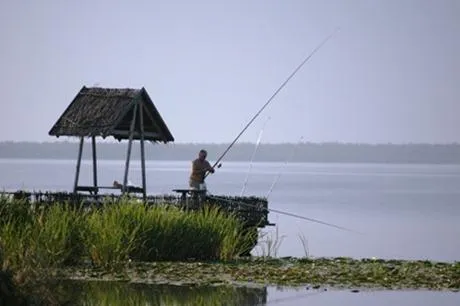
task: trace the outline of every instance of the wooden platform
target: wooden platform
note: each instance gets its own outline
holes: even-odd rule
[[[202,191],[187,189],[174,189],[175,194],[149,195],[146,198],[145,204],[150,205],[164,204],[176,206],[186,209],[198,209],[206,205],[211,205],[220,207],[226,212],[233,213],[248,226],[256,226],[262,228],[266,226],[275,225],[268,221],[268,200],[258,197],[233,197],[222,195],[216,195],[206,194]],[[104,203],[115,203],[124,198],[136,200],[144,204],[143,195],[129,194],[123,196],[114,194],[96,194],[94,190],[89,188],[84,190],[90,194],[64,192],[32,191],[26,191],[0,192],[0,197],[22,200],[39,205],[50,205],[58,203],[72,203],[73,205],[92,206],[100,206]]]

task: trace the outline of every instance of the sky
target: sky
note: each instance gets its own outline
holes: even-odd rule
[[[48,132],[82,86],[145,88],[171,131],[177,143],[192,142],[231,142],[293,70],[322,40],[336,29],[341,30],[317,52],[276,97],[242,136],[239,141],[255,142],[264,125],[262,143],[298,142],[300,138],[313,142],[377,143],[460,143],[460,0],[350,0],[346,1],[310,0],[154,1],[52,1],[0,0],[0,141],[55,141]]]

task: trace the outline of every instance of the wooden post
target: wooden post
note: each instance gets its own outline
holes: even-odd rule
[[[96,149],[96,141],[95,136],[92,136],[92,150],[93,168],[93,181],[94,187],[98,188],[96,187],[98,186],[97,179],[97,168]],[[98,192],[96,188],[95,193],[96,195]]]
[[[76,171],[74,185],[74,195],[77,191],[78,183],[80,170],[82,155],[84,141],[84,137],[82,136],[80,139],[78,155],[77,160]]]
[[[138,102],[138,100],[136,100],[133,111],[133,117],[131,122],[129,138],[129,142],[127,152],[125,167],[125,171],[123,184],[122,191],[123,195],[125,193],[127,189],[127,185],[129,168],[130,157],[131,153],[132,143],[134,132],[135,125],[137,112]]]
[[[146,202],[146,179],[145,166],[144,135],[144,127],[143,112],[144,104],[140,103],[139,107],[140,125],[140,139],[141,159],[141,164],[142,178],[143,198],[144,202]]]

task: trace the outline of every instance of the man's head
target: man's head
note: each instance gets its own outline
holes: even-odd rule
[[[203,149],[199,151],[199,155],[198,156],[200,160],[205,160],[207,156],[207,151]]]

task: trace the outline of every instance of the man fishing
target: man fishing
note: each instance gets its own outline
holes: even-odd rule
[[[207,172],[214,173],[215,171],[214,169],[206,159],[207,155],[207,151],[203,149],[199,151],[198,158],[192,162],[192,169],[189,181],[189,186],[193,189],[206,190],[206,186],[204,182],[205,177]]]

